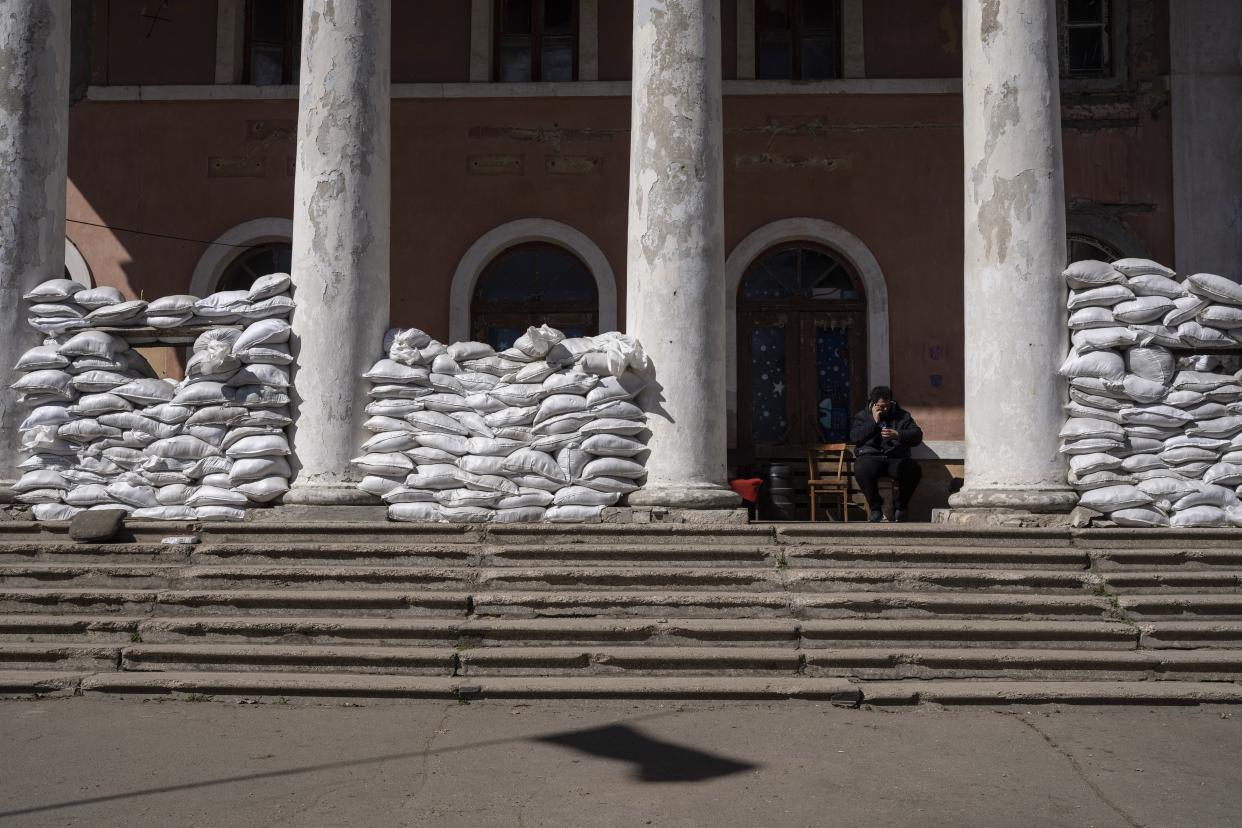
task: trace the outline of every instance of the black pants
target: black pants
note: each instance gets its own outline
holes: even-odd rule
[[[879,491],[879,480],[883,477],[888,477],[896,481],[895,509],[899,511],[905,510],[922,477],[922,471],[918,462],[910,458],[894,459],[879,455],[864,455],[856,458],[854,465],[855,475],[871,511],[880,511],[884,503]]]

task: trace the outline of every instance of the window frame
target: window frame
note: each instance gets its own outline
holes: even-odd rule
[[[523,81],[505,81],[501,79],[502,63],[502,45],[506,35],[504,31],[504,16],[506,0],[494,0],[493,11],[493,63],[491,75],[494,83],[536,83],[543,82],[542,48],[545,4],[546,0],[530,0],[532,9],[531,31],[529,35],[531,54],[530,79]],[[579,80],[580,24],[580,0],[571,0],[572,74],[570,81],[553,81],[556,82],[575,82]],[[522,35],[510,35],[517,38]]]
[[[765,78],[761,71],[763,27],[762,0],[751,0],[755,5],[754,28],[754,77],[758,80],[789,81],[802,81],[811,82],[840,79],[844,77],[844,52],[843,7],[842,0],[827,0],[832,3],[833,25],[833,33],[835,37],[833,74],[827,77],[803,78],[803,42],[806,36],[803,30],[803,7],[806,2],[824,2],[824,0],[786,0],[791,22],[790,32],[792,49],[791,58],[791,75],[787,78]]]
[[[600,290],[592,269],[578,253],[566,246],[549,241],[527,241],[509,246],[494,256],[480,271],[471,292],[470,311],[470,335],[473,340],[487,342],[486,331],[499,327],[524,329],[529,326],[545,323],[559,329],[563,326],[584,327],[590,336],[600,333],[601,318],[600,309]],[[516,302],[489,302],[482,300],[480,294],[490,271],[501,259],[518,251],[532,248],[548,248],[570,257],[577,262],[595,297],[588,308],[588,301],[552,302],[540,300]]]
[[[236,272],[244,268],[250,273],[256,273],[247,263],[259,255],[277,249],[288,249],[288,255],[292,258],[292,240],[273,239],[266,241],[262,241],[249,245],[234,256],[221,271],[213,292],[228,290],[243,289],[229,286],[229,282]],[[253,277],[256,279],[269,273],[258,273]]]
[[[1073,85],[1086,87],[1097,86],[1111,86],[1125,81],[1127,73],[1125,57],[1127,53],[1124,47],[1128,36],[1128,21],[1125,3],[1119,3],[1115,0],[1102,0],[1104,23],[1070,23],[1069,6],[1072,0],[1060,0],[1057,6],[1058,14],[1058,59],[1060,76],[1063,82]],[[1102,28],[1104,33],[1105,67],[1102,72],[1072,72],[1070,67],[1069,36],[1071,29]]]
[[[286,16],[282,58],[282,75],[280,84],[261,84],[264,85],[291,85],[296,84],[300,61],[303,0],[283,0]],[[253,35],[256,4],[255,0],[245,0],[245,8],[242,43],[243,49],[243,62],[242,81],[244,85],[257,86],[252,77],[252,60],[253,48],[256,43],[266,45],[277,45],[266,41],[256,41]]]

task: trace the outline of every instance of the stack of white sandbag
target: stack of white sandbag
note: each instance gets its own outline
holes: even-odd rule
[[[25,374],[12,386],[33,409],[20,426],[22,448],[31,455],[20,466],[24,473],[14,487],[19,501],[33,504],[37,520],[65,520],[84,509],[120,508],[143,520],[241,520],[246,506],[273,502],[288,490],[291,471],[288,459],[290,326],[286,318],[294,307],[287,273],[260,277],[249,291],[220,292],[201,300],[185,295],[151,301],[122,319],[96,315],[99,310],[129,306],[112,287],[87,290],[65,279],[42,284],[25,297],[32,305],[32,323],[50,338],[22,356],[15,368]],[[196,339],[183,381],[160,380],[125,337],[95,328],[135,326],[136,339],[143,339],[139,326],[171,328],[211,326]]]
[[[1118,525],[1196,527],[1242,525],[1242,376],[1237,355],[1212,355],[1210,351],[1242,348],[1242,286],[1223,277],[1200,273],[1179,281],[1173,271],[1149,260],[1125,259],[1115,262],[1079,261],[1063,272],[1070,289],[1069,325],[1073,347],[1059,373],[1069,380],[1068,420],[1061,432],[1063,453],[1069,456],[1070,481],[1080,493],[1080,505],[1102,513]]]
[[[359,488],[384,499],[391,519],[424,522],[596,522],[606,509],[641,487],[645,474],[647,419],[634,399],[646,384],[640,374],[648,369],[648,361],[638,341],[618,333],[570,339],[548,326],[532,327],[503,353],[477,341],[443,345],[418,329],[393,329],[386,337],[384,357],[365,376],[373,383],[366,427],[373,434],[354,463],[365,475]]]

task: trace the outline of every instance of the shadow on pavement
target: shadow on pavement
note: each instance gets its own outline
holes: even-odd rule
[[[699,782],[756,769],[757,766],[655,739],[628,725],[618,724],[537,737],[533,741],[560,745],[597,757],[633,763],[635,779],[646,782]]]

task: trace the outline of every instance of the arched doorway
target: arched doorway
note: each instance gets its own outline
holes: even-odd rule
[[[861,407],[866,397],[867,367],[866,295],[860,278],[844,260],[829,249],[809,242],[791,242],[767,249],[749,265],[739,285],[737,299],[738,384],[738,448],[742,455],[755,458],[800,457],[807,444],[846,440],[852,413]]]
[[[571,337],[595,335],[599,332],[599,302],[598,287],[590,269],[580,258],[561,246],[544,242],[528,242],[508,248],[487,265],[477,281],[471,303],[471,337],[501,350],[507,348],[532,325],[548,324]]]

